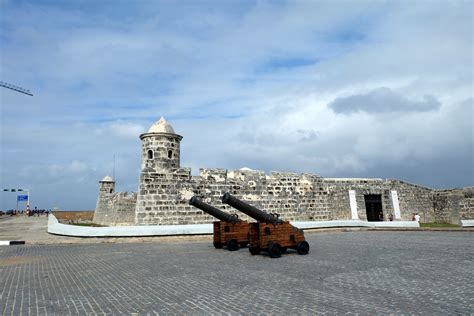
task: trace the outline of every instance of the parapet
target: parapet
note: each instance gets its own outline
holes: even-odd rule
[[[430,190],[434,190],[433,189],[428,187],[419,185],[396,179],[388,179],[385,181],[389,184],[394,185],[399,184],[406,185],[419,188]]]
[[[200,176],[202,180],[219,183],[220,182],[226,182],[227,178],[227,169],[219,168],[200,168]]]

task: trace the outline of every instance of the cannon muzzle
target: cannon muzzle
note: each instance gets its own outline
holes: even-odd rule
[[[266,213],[266,212],[258,209],[244,202],[233,196],[229,193],[225,193],[222,198],[222,202],[231,206],[246,214],[251,217],[260,222],[276,224],[282,222],[282,220],[278,218],[278,216]]]
[[[212,216],[222,221],[230,222],[234,224],[239,221],[238,216],[235,214],[229,214],[222,211],[210,205],[203,202],[198,198],[194,196],[190,199],[189,204],[191,205],[198,208]]]

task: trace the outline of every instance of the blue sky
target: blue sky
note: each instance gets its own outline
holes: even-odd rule
[[[194,175],[203,167],[242,168],[315,173],[325,177],[362,177],[395,178],[435,188],[470,186],[474,184],[473,123],[473,1],[92,1],[0,1],[0,80],[30,89],[33,97],[0,88],[0,187],[5,188],[30,188],[33,206],[74,210],[94,209],[99,179],[112,172],[112,161],[115,154],[117,190],[136,191],[139,177],[139,134],[145,131],[163,115],[183,137],[181,165],[192,168]],[[14,208],[14,195],[1,192],[0,208]]]

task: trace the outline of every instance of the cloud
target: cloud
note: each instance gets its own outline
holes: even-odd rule
[[[21,168],[16,174],[25,181],[33,181],[39,183],[49,182],[53,181],[62,183],[64,184],[74,182],[84,182],[85,179],[90,180],[89,176],[95,172],[95,168],[82,161],[77,160],[73,160],[63,164],[48,164],[40,166],[36,164],[26,165]]]
[[[441,107],[441,103],[433,96],[425,95],[421,101],[410,100],[402,95],[386,87],[382,87],[373,90],[365,94],[357,94],[345,97],[338,97],[328,105],[335,113],[344,113],[348,114],[356,112],[378,113],[395,112],[420,112],[433,111],[437,110]]]

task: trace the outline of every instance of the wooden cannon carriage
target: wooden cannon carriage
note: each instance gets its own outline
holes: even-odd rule
[[[220,221],[213,221],[213,244],[215,248],[223,248],[224,246],[230,251],[234,251],[239,249],[239,247],[247,247],[249,243],[249,223],[239,219],[237,214],[228,214],[210,205],[203,202],[195,196],[190,199],[189,204],[220,220]]]
[[[236,198],[229,193],[225,193],[222,198],[222,202],[235,208],[258,221],[255,223],[250,223],[250,236],[249,234],[250,244],[249,250],[252,255],[259,254],[262,250],[269,253],[270,257],[275,258],[281,257],[279,256],[289,248],[297,250],[298,254],[305,255],[309,252],[309,245],[305,240],[303,231],[293,226],[287,221],[282,221],[277,214],[270,214],[256,208]]]

